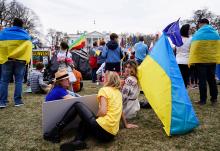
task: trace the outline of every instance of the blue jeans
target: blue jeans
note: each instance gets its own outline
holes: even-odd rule
[[[22,96],[21,98],[22,90],[22,85],[24,74],[25,67],[25,63],[24,62],[12,61],[7,61],[6,63],[2,64],[1,76],[0,85],[0,104],[5,105],[7,101],[8,93],[8,86],[11,78],[14,74],[15,82],[14,99],[15,105],[18,104],[22,103]]]
[[[92,82],[95,83],[97,79],[96,74],[97,68],[93,68],[92,71],[91,75],[92,77]]]

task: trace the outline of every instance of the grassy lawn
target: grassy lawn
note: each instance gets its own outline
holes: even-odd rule
[[[135,151],[144,150],[214,150],[220,150],[220,97],[218,97],[218,104],[213,107],[209,100],[205,106],[200,106],[193,104],[200,122],[200,126],[190,133],[179,136],[167,137],[163,130],[162,125],[152,109],[141,109],[137,117],[131,122],[138,124],[140,128],[131,130],[125,129],[121,129],[114,141],[107,144],[101,144],[93,139],[88,137],[88,142],[89,150],[100,151],[106,150],[109,151],[116,151],[121,150],[130,151],[137,150]],[[43,150],[54,151],[59,150],[60,144],[53,144],[42,139],[42,124],[41,120],[42,114],[42,103],[44,100],[45,95],[24,94],[23,98],[25,105],[21,107],[14,107],[12,100],[14,87],[10,84],[9,101],[8,108],[0,110],[0,151],[45,151]],[[83,95],[97,93],[100,86],[97,86],[88,81],[84,81],[84,90],[79,94]],[[188,91],[193,102],[194,101],[199,99],[198,89]],[[65,142],[73,137],[71,134],[63,138],[61,143]],[[139,98],[142,99],[143,95]],[[218,87],[218,88],[220,92],[220,87]]]

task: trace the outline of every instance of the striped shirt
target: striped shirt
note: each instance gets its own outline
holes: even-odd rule
[[[30,77],[30,83],[31,89],[33,93],[41,92],[43,90],[41,89],[48,86],[47,84],[43,82],[43,75],[40,71],[36,70],[35,70],[31,72]]]

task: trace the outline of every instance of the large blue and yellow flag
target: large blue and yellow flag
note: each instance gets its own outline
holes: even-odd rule
[[[189,60],[189,64],[198,63],[215,63],[220,64],[220,38],[218,32],[210,25],[203,25],[193,36],[190,51]]]
[[[15,27],[6,28],[2,31],[0,33],[0,64],[1,64],[5,63],[8,59],[9,58],[26,61],[26,63],[29,63],[31,58],[32,48],[32,42],[31,42],[29,34],[23,29],[19,27],[13,26]]]
[[[139,67],[138,70],[138,76],[140,84],[145,95],[153,109],[156,113],[159,118],[163,123],[166,134],[169,136],[177,134],[183,134],[188,132],[199,125],[199,122],[194,111],[192,104],[185,88],[183,80],[180,71],[176,62],[174,54],[167,37],[164,33],[157,42],[153,48],[151,52],[145,59]]]

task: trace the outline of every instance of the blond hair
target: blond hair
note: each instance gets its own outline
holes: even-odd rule
[[[106,71],[106,75],[104,76],[107,76],[107,80],[105,84],[103,85],[106,86],[113,87],[119,89],[121,88],[120,78],[118,74],[116,72],[110,71]]]

